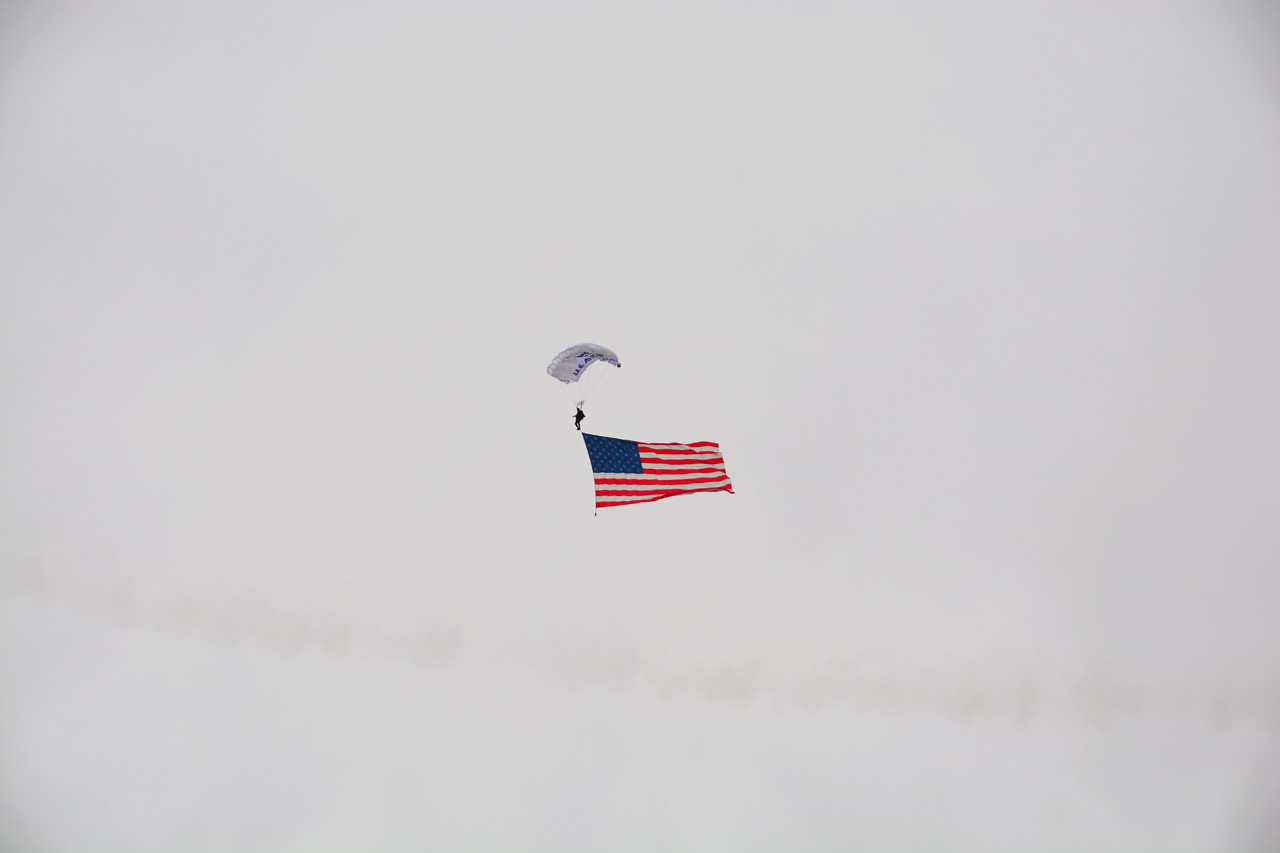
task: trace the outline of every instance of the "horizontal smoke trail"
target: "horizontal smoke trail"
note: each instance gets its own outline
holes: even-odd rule
[[[1069,683],[1051,682],[1030,672],[991,674],[955,668],[943,671],[914,667],[878,668],[858,660],[831,659],[821,666],[797,666],[766,659],[716,666],[688,662],[678,666],[640,658],[630,650],[590,650],[556,654],[532,647],[495,653],[468,646],[458,628],[421,625],[396,633],[327,613],[286,614],[243,601],[213,601],[182,597],[158,599],[141,596],[125,583],[99,589],[63,589],[35,562],[0,571],[0,593],[45,604],[57,604],[123,629],[144,628],[175,636],[192,635],[223,644],[252,646],[285,656],[311,650],[332,657],[356,654],[423,667],[473,664],[529,670],[551,684],[625,689],[640,685],[668,701],[690,699],[743,706],[762,700],[778,709],[812,711],[837,708],[860,714],[936,714],[958,721],[1007,720],[1022,725],[1043,716],[1098,729],[1147,713],[1179,716],[1223,729],[1245,724],[1280,732],[1280,680],[1275,672],[1247,683],[1225,679],[1188,678],[1179,683],[1148,684],[1105,667],[1095,667]]]
[[[247,645],[287,656],[311,650],[332,657],[359,654],[422,666],[440,666],[456,662],[461,651],[457,631],[422,625],[403,633],[389,634],[372,625],[364,625],[326,613],[281,613],[249,602],[226,599],[219,601],[182,597],[158,599],[139,596],[129,584],[117,583],[107,588],[64,589],[36,565],[28,564],[19,569],[0,572],[0,591],[7,595],[28,597],[39,603],[57,603],[91,618],[104,620],[120,629],[148,628],[172,636],[192,635],[227,645]]]

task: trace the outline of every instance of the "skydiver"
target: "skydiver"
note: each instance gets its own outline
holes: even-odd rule
[[[585,414],[580,406],[578,406],[574,418],[575,424],[575,428],[580,431],[581,429],[580,425],[582,420],[585,419]]]

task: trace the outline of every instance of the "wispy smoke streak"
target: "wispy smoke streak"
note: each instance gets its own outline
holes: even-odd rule
[[[40,603],[58,603],[87,616],[106,621],[120,629],[148,628],[172,636],[194,636],[226,645],[247,645],[286,655],[312,651],[333,657],[361,654],[423,666],[438,666],[454,662],[461,653],[458,632],[435,626],[421,626],[391,635],[372,625],[364,624],[329,613],[300,611],[285,613],[242,600],[212,600],[189,597],[156,598],[139,595],[129,584],[117,584],[103,588],[64,589],[37,566],[29,564],[0,573],[0,588],[6,595],[29,597]]]
[[[1189,676],[1178,682],[1151,683],[1102,665],[1067,679],[1052,679],[1031,671],[981,672],[960,667],[876,666],[862,660],[833,658],[820,665],[803,666],[762,658],[726,665],[648,660],[627,649],[598,649],[559,653],[536,647],[497,653],[468,645],[463,632],[452,626],[422,625],[395,632],[330,613],[276,611],[251,601],[144,597],[125,584],[102,588],[63,588],[35,563],[26,563],[0,571],[0,592],[44,604],[57,604],[122,629],[148,628],[171,636],[192,636],[227,645],[247,645],[287,656],[312,651],[331,657],[361,655],[428,668],[464,663],[532,671],[550,684],[625,689],[642,686],[667,701],[694,700],[744,706],[761,701],[781,710],[815,711],[838,707],[857,714],[935,714],[961,722],[1001,720],[1022,724],[1044,717],[1100,729],[1134,717],[1158,714],[1180,716],[1219,728],[1245,724],[1280,730],[1280,679],[1274,671],[1249,681]]]
[[[782,710],[819,710],[839,707],[858,714],[938,714],[963,723],[1005,719],[1021,725],[1043,717],[1099,730],[1141,715],[1177,716],[1222,729],[1245,724],[1280,730],[1280,680],[1274,674],[1251,682],[1187,678],[1160,684],[1121,674],[1106,666],[1090,667],[1072,677],[1054,679],[1031,671],[981,672],[954,666],[947,668],[921,666],[879,667],[855,660],[834,659],[817,668],[760,659],[741,664],[713,666],[687,663],[678,666],[643,660],[626,653],[596,653],[525,662],[552,682],[626,687],[640,683],[667,700],[692,699],[745,706],[758,701]]]

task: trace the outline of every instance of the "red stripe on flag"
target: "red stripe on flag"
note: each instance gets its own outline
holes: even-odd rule
[[[596,507],[618,506],[659,500],[674,496],[693,494],[704,492],[726,491],[732,494],[732,488],[725,487],[662,493],[641,497],[631,500],[597,500]],[[621,497],[621,495],[609,495],[609,497]]]
[[[646,495],[663,494],[667,495],[690,494],[701,492],[723,491],[734,492],[731,482],[721,484],[710,484],[688,489],[666,489],[662,488],[630,490],[624,489],[612,489],[602,488],[598,490],[597,495],[603,495],[607,494],[616,497],[629,497],[639,495]]]
[[[730,477],[726,474],[718,477],[688,478],[644,479],[614,478],[596,477],[595,481],[596,485],[626,485],[691,484],[728,481]]]
[[[664,459],[641,456],[642,465],[664,465],[689,466],[715,464],[724,464],[721,457],[689,459]]]
[[[695,442],[686,444],[676,443],[643,443],[637,442],[638,447],[645,448],[680,448],[703,447],[719,447],[718,443],[714,442]]]

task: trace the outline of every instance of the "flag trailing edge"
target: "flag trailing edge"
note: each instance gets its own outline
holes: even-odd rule
[[[733,488],[718,444],[714,442],[674,443],[646,443],[595,435],[583,432],[583,437],[593,469],[597,508],[649,502],[684,494],[721,491],[732,493]]]

